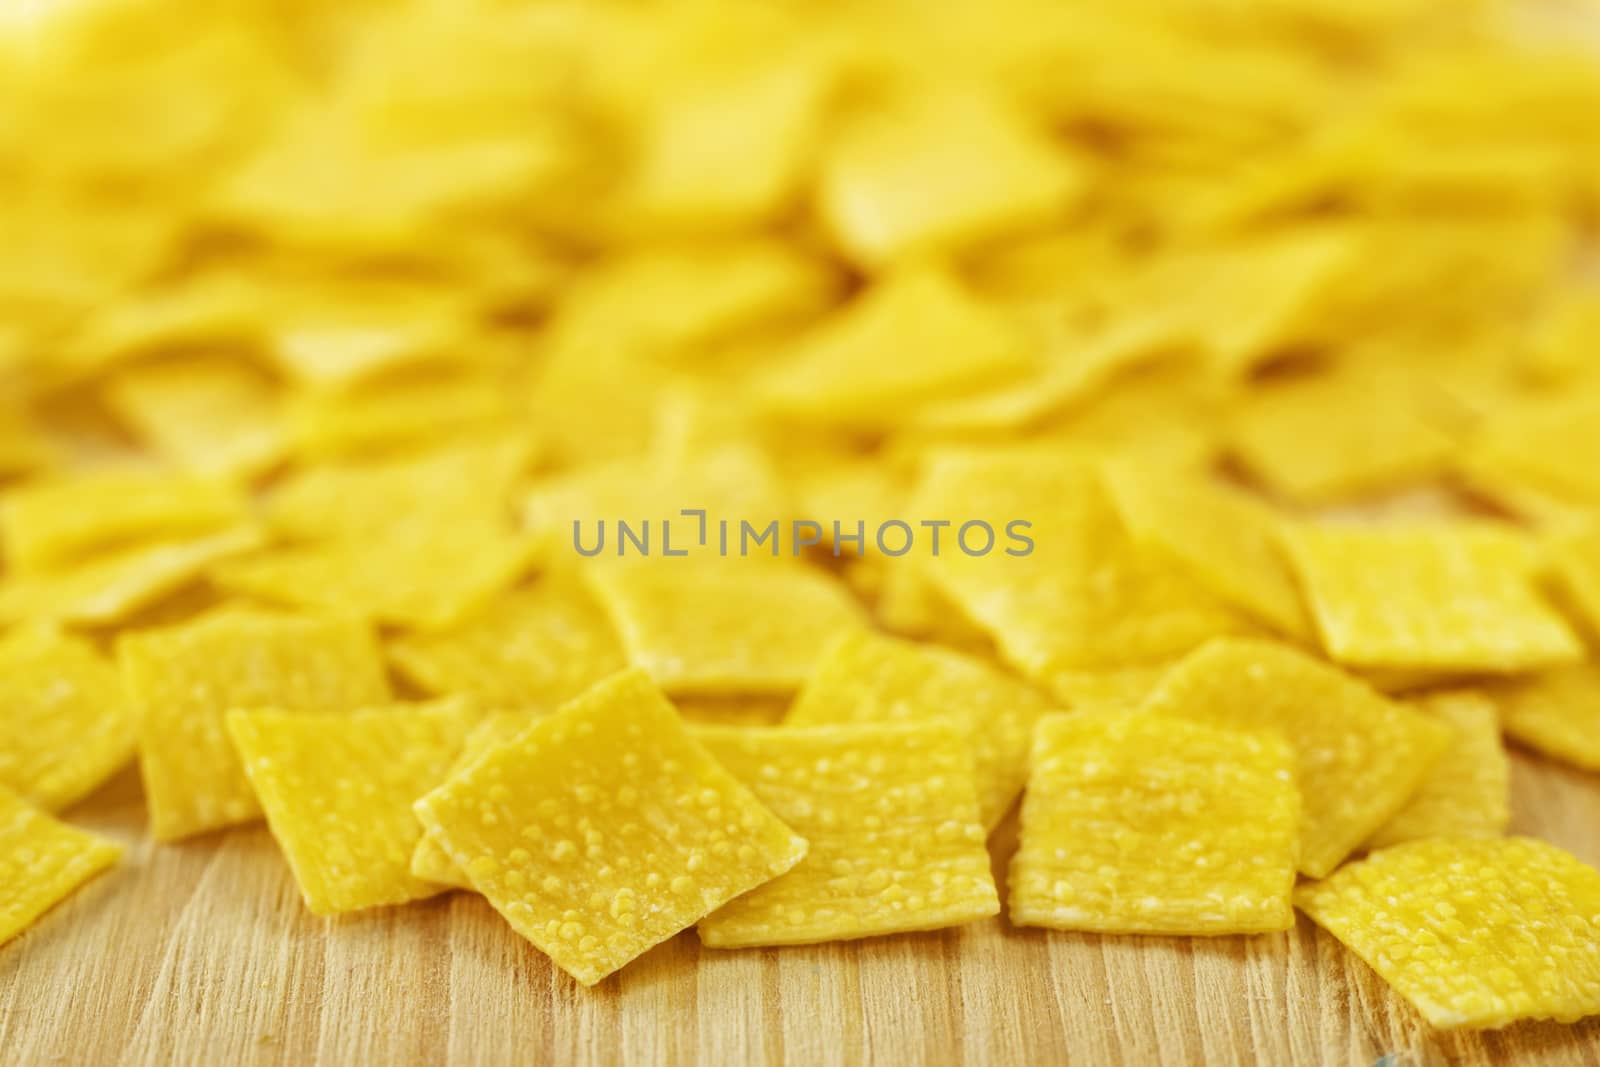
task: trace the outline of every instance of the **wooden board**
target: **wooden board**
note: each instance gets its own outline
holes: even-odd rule
[[[590,992],[577,987],[469,893],[329,923],[307,914],[271,837],[262,829],[241,830],[176,846],[155,847],[142,836],[144,813],[136,776],[129,772],[69,818],[129,843],[129,859],[0,951],[0,1064],[360,1064],[637,1063],[641,1064],[916,1063],[1271,1064],[1600,1064],[1600,1018],[1574,1027],[1540,1023],[1482,1035],[1435,1035],[1358,960],[1303,919],[1292,935],[1211,939],[1118,938],[1018,930],[999,920],[948,932],[811,948],[726,952],[702,950],[692,933],[677,937]],[[1546,837],[1600,866],[1600,779],[1518,753],[1514,779],[1515,831]],[[1001,869],[1012,845],[1008,827],[995,839]]]

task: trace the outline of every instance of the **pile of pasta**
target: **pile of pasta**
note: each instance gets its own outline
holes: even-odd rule
[[[325,916],[467,890],[586,986],[689,927],[714,948],[817,942],[954,926],[1008,912],[1012,924],[1120,934],[1283,936],[1300,909],[1366,961],[1438,1028],[1600,1013],[1600,874],[1550,843],[1509,837],[1507,737],[1552,759],[1600,771],[1600,340],[1600,12],[1592,4],[1419,0],[718,3],[83,1],[8,6],[0,24],[0,942],[118,859],[119,847],[70,826],[71,808],[136,757],[155,841],[178,841],[265,819],[312,911]],[[1020,845],[998,887],[986,841],[1020,798]]]

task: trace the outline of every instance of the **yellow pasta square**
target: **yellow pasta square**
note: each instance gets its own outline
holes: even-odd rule
[[[757,412],[742,401],[737,387],[720,378],[721,370],[707,370],[711,377],[677,378],[665,385],[654,399],[651,411],[647,454],[659,458],[664,470],[674,470],[697,455],[732,445],[760,440],[762,426]],[[741,341],[716,350],[718,357],[738,358],[752,353],[763,340]],[[707,360],[709,364],[724,369],[727,364]],[[785,470],[785,477],[793,477],[793,470]],[[786,485],[788,492],[795,492],[796,486]]]
[[[1368,849],[1378,849],[1409,841],[1437,837],[1494,837],[1503,834],[1510,822],[1510,765],[1502,743],[1499,717],[1494,704],[1483,694],[1471,690],[1436,693],[1419,699],[1414,703],[1423,712],[1453,729],[1451,742],[1436,761],[1409,802],[1366,843]]]
[[[993,652],[993,642],[985,629],[968,616],[956,602],[928,578],[914,548],[913,553],[897,559],[869,557],[856,562],[848,572],[854,584],[872,578],[865,592],[875,600],[873,607],[876,619],[886,629],[897,634],[946,645],[950,647],[989,654]]]
[[[758,400],[766,409],[786,417],[864,428],[892,427],[907,422],[920,405],[962,396],[974,388],[1022,377],[1039,365],[1037,345],[1021,324],[978,301],[946,271],[914,265],[891,274],[871,285],[860,297],[798,339],[783,356],[782,362],[758,381]]]
[[[1450,743],[1450,729],[1405,706],[1387,700],[1356,679],[1287,646],[1261,640],[1231,639],[1212,642],[1175,665],[1141,708],[1146,713],[1184,719],[1230,729],[1276,731],[1290,744],[1295,756],[1295,779],[1302,798],[1299,869],[1314,878],[1327,874],[1391,818],[1414,796],[1431,766]]]
[[[997,825],[1017,796],[1027,775],[1027,757],[1036,718],[1053,708],[1051,702],[1032,687],[972,658],[931,645],[921,645],[864,631],[837,640],[818,662],[784,722],[788,726],[948,721],[966,731],[973,758],[981,822],[987,829]]]
[[[729,341],[763,330],[803,321],[825,309],[835,298],[839,283],[833,270],[818,259],[793,246],[765,238],[723,242],[703,241],[690,245],[631,252],[601,264],[581,278],[561,308],[553,327],[565,344],[606,343],[647,354],[650,359],[693,365]]]
[[[66,358],[83,374],[112,368],[155,353],[247,346],[261,335],[260,286],[244,274],[232,271],[196,273],[166,285],[121,295],[96,309],[73,335]]]
[[[1538,320],[1523,359],[1523,372],[1540,383],[1565,384],[1592,378],[1594,370],[1592,353],[1600,344],[1600,293],[1588,287],[1561,290],[1554,294]]]
[[[463,437],[437,447],[388,456],[351,458],[303,467],[280,482],[268,497],[265,514],[272,525],[286,535],[299,539],[376,537],[395,524],[397,516],[440,516],[442,522],[502,520],[511,514],[511,492],[533,461],[535,445],[525,432]]]
[[[1512,510],[1523,511],[1531,500],[1535,517],[1562,510],[1592,510],[1600,506],[1600,446],[1592,430],[1600,416],[1600,397],[1587,390],[1552,402],[1510,406],[1484,421],[1467,443],[1458,460],[1469,483],[1497,499],[1508,495]]]
[[[697,565],[692,561],[661,560],[593,568],[585,575],[612,622],[633,665],[643,667],[668,692],[711,694],[791,691],[800,687],[829,643],[841,634],[865,624],[859,609],[840,585],[824,573],[796,564],[746,562]]]
[[[319,621],[227,610],[179,626],[127,635],[118,642],[118,654],[123,680],[132,707],[152,834],[158,840],[173,840],[255,819],[261,812],[225,729],[226,713],[237,708],[280,708],[295,711],[352,711],[388,702],[389,688],[374,636],[364,624],[339,620]]]
[[[864,521],[868,530],[877,530],[884,522],[902,517],[909,480],[890,463],[878,458],[847,452],[839,455],[808,451],[795,455],[783,474],[792,493],[796,514]],[[832,547],[834,530],[831,523],[823,523],[822,545]]]
[[[736,542],[743,521],[759,530],[789,514],[783,485],[770,460],[758,449],[741,443],[694,450],[673,459],[622,460],[594,465],[542,481],[533,487],[525,502],[523,517],[551,561],[580,561],[584,556],[615,557],[635,548],[623,538],[622,523],[657,555],[716,552],[724,521]]]
[[[7,400],[0,400],[0,481],[18,475],[33,473],[53,465],[57,459],[56,450],[39,426],[24,412]],[[5,362],[0,356],[0,367]]]
[[[249,367],[223,360],[198,357],[126,369],[105,388],[108,405],[129,430],[174,467],[200,477],[249,479],[269,471],[284,458],[289,444],[281,401],[271,383]]]
[[[820,178],[819,210],[832,236],[852,260],[873,268],[917,255],[943,252],[1047,224],[1065,214],[1087,185],[1083,165],[996,98],[923,85],[855,119],[826,150]]]
[[[1455,481],[1472,499],[1481,500],[1502,511],[1538,527],[1557,528],[1569,523],[1586,521],[1593,505],[1579,495],[1546,486],[1520,469],[1517,458],[1469,442],[1455,458],[1452,474]]]
[[[1162,558],[1135,544],[1123,527],[1093,465],[1042,453],[1015,456],[951,455],[932,462],[907,511],[918,517],[958,518],[938,555],[920,561],[937,587],[994,638],[1003,658],[1048,689],[1057,674],[1145,667],[1175,659],[1213,636],[1252,631],[1255,627]],[[994,545],[984,554],[988,536],[978,525],[967,532],[967,549],[962,548],[963,527],[985,523],[994,534]]]
[[[52,812],[66,808],[95,789],[131,759],[134,751],[132,726],[118,671],[86,641],[47,630],[17,632],[0,640],[0,738],[0,787],[9,788],[29,803]]]
[[[1278,541],[1279,517],[1267,506],[1238,491],[1198,474],[1131,464],[1111,464],[1106,481],[1125,524],[1134,539],[1162,550],[1210,591],[1284,636],[1297,639],[1313,637],[1312,622]]]
[[[691,738],[680,719],[644,673],[633,669],[608,680],[487,755],[418,801],[415,810],[429,833],[511,925],[583,985],[592,985],[738,896],[791,870],[805,855],[807,846]]]
[[[978,812],[967,730],[951,723],[926,722],[895,725],[828,725],[774,729],[700,726],[693,735],[714,757],[811,846],[795,869],[738,898],[699,922],[701,942],[720,948],[812,943],[953,926],[999,914],[999,903]]]
[[[1562,606],[1581,623],[1587,636],[1595,643],[1600,643],[1600,527],[1591,519],[1555,538],[1549,547],[1547,564]]]
[[[518,581],[532,567],[538,550],[532,540],[497,523],[465,519],[458,524],[442,524],[438,518],[425,515],[421,520],[393,525],[371,539],[343,540],[307,546],[282,547],[220,563],[210,572],[214,585],[225,591],[265,602],[328,614],[357,614],[381,623],[430,629],[450,626],[483,607]]]
[[[437,288],[411,285],[344,285],[308,298],[305,293],[276,312],[266,351],[280,368],[298,382],[316,390],[343,390],[399,369],[451,359],[473,327],[472,317],[460,302]]]
[[[274,837],[282,848],[312,914],[327,915],[401,903],[434,895],[442,888],[411,874],[412,856],[424,834],[411,805],[444,779],[480,712],[474,703],[459,698],[428,705],[386,707],[337,715],[264,709],[228,711],[225,724]]]
[[[486,706],[540,707],[551,711],[626,665],[625,655],[609,621],[585,588],[574,578],[554,572],[528,588],[509,591],[478,612],[449,627],[431,632],[408,633],[390,641],[388,658],[405,678],[426,692],[440,696],[458,693],[471,694]]]
[[[1128,711],[1138,708],[1154,691],[1173,664],[1169,662],[1150,666],[1101,671],[1059,672],[1050,678],[1050,691],[1066,708],[1075,711]]]
[[[791,53],[775,49],[726,65],[700,63],[664,84],[646,105],[639,157],[625,193],[618,226],[632,232],[692,232],[764,223],[793,203],[801,186],[834,71],[803,45]]]
[[[694,724],[746,727],[776,726],[785,718],[791,702],[789,693],[767,693],[763,694],[700,694],[678,695],[671,702],[687,723]]]
[[[116,625],[198,583],[215,563],[260,548],[264,538],[255,528],[241,527],[187,540],[153,542],[101,554],[60,569],[19,574],[0,582],[0,621],[49,620],[84,626]]]
[[[556,463],[576,467],[647,456],[655,437],[654,419],[664,397],[681,381],[669,364],[647,358],[633,345],[611,335],[592,336],[593,331],[560,330],[558,322],[545,337],[542,361],[534,374],[527,418],[538,426]]]
[[[0,541],[11,567],[23,571],[35,571],[76,562],[88,555],[144,541],[200,535],[238,524],[247,518],[247,502],[239,492],[219,483],[144,472],[117,472],[84,475],[36,483],[10,491],[0,503]]]
[[[1552,758],[1585,770],[1600,771],[1600,663],[1586,662],[1492,683],[1484,689],[1497,705],[1503,730],[1510,738]]]
[[[1473,523],[1384,525],[1298,523],[1285,528],[1286,547],[1303,584],[1327,653],[1338,662],[1364,669],[1515,672],[1575,661],[1582,656],[1581,644],[1559,614],[1541,598],[1532,578],[1535,561],[1529,544],[1516,532]]]
[[[528,728],[539,717],[539,713],[519,712],[503,712],[490,715],[476,724],[466,736],[459,753],[444,778],[457,777],[495,747],[512,739]],[[414,877],[440,886],[471,889],[471,881],[435,839],[419,829],[420,835],[410,860],[410,872]]]
[[[1290,382],[1256,389],[1230,418],[1224,434],[1229,453],[1247,473],[1275,495],[1303,504],[1326,504],[1427,482],[1444,472],[1453,448],[1451,437],[1424,417],[1416,397],[1383,381],[1353,376]]]
[[[1173,318],[1200,341],[1211,365],[1224,376],[1240,376],[1301,338],[1310,313],[1356,250],[1350,232],[1316,225],[1282,229],[1265,238],[1249,238],[1157,261],[1153,291],[1145,293],[1148,305],[1160,309],[1155,316]]]
[[[1295,894],[1296,905],[1362,959],[1437,1029],[1498,1028],[1523,1019],[1553,1019],[1567,1023],[1600,1012],[1600,874],[1553,845],[1525,838],[1502,839],[1439,839],[1414,842],[1382,850],[1318,883],[1302,886]]]
[[[1228,404],[1222,381],[1196,372],[1187,360],[1174,358],[1152,362],[1149,366],[1129,369],[1088,402],[1063,412],[1042,427],[1040,435],[1023,445],[1098,461],[1114,460],[1196,468],[1209,465],[1219,450]]]
[[[93,877],[116,863],[122,854],[121,846],[68,826],[32,808],[4,787],[0,787],[0,945],[4,945],[46,912]]]
[[[918,429],[948,432],[1018,431],[1048,423],[1049,418],[1093,399],[1122,373],[1177,347],[1185,340],[1180,330],[1164,318],[1087,316],[1078,302],[1057,300],[1016,308],[1015,318],[1037,347],[1039,358],[1031,374],[965,395],[933,400],[917,409],[910,421]]]
[[[1288,745],[1270,733],[1236,732],[1184,721],[1109,712],[1050,716],[1040,721],[1022,813],[1020,843],[1009,872],[1011,918],[1015,924],[1125,934],[1239,934],[1289,929],[1294,923],[1290,896],[1295,881],[1299,806]]]
[[[358,389],[330,394],[307,392],[290,404],[287,415],[292,449],[307,458],[325,458],[368,454],[412,447],[449,433],[496,432],[521,423],[529,412],[512,385],[493,374],[451,374],[382,379]]]

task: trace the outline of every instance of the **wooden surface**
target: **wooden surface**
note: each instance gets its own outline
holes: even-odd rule
[[[273,841],[264,829],[241,830],[175,846],[154,847],[142,835],[144,812],[136,776],[130,771],[68,817],[129,844],[127,860],[0,951],[0,1063],[9,1064],[458,1064],[619,1062],[643,1064],[885,1063],[1297,1064],[1600,1064],[1600,1018],[1572,1028],[1542,1023],[1484,1035],[1435,1035],[1357,959],[1303,919],[1293,934],[1221,939],[1114,938],[1014,929],[1000,919],[947,932],[810,948],[725,952],[702,950],[692,933],[681,935],[589,992],[560,974],[475,896],[463,893],[329,923],[307,914]],[[1600,865],[1600,779],[1518,753],[1514,778],[1514,829],[1556,842]],[[1003,826],[994,839],[1001,872],[1013,835]]]

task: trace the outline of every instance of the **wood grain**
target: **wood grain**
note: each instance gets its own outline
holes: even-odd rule
[[[1572,1027],[1538,1023],[1487,1034],[1436,1034],[1355,957],[1303,919],[1291,935],[1216,939],[1118,938],[1016,929],[1000,920],[939,933],[806,948],[727,952],[703,950],[692,933],[675,938],[592,991],[579,988],[512,932],[478,897],[464,893],[339,921],[310,917],[270,836],[262,829],[240,830],[177,846],[154,847],[143,835],[144,811],[136,776],[130,771],[70,815],[72,821],[127,842],[128,859],[0,951],[0,1062],[7,1064],[254,1064],[763,1063],[1008,1064],[1058,1062],[1164,1064],[1600,1065],[1600,1019]],[[1519,752],[1513,768],[1514,831],[1547,837],[1600,866],[1600,780]],[[994,838],[998,874],[1015,841],[1008,824]]]

